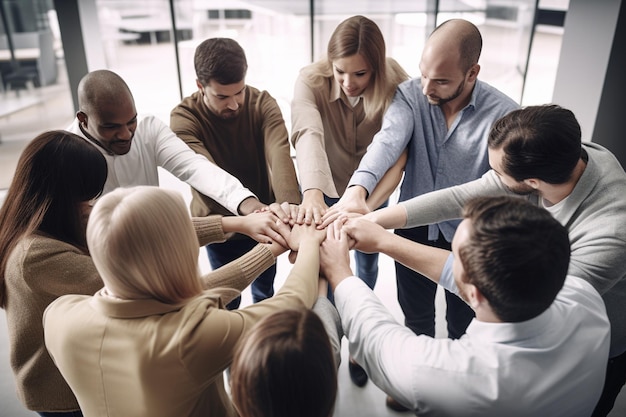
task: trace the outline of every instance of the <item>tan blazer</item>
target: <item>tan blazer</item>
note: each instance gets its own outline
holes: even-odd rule
[[[285,283],[274,297],[241,310],[231,311],[223,309],[220,290],[210,290],[183,305],[169,305],[153,300],[121,300],[112,298],[101,291],[94,296],[68,295],[60,298],[50,305],[44,314],[45,343],[51,356],[77,397],[81,409],[86,417],[149,416],[153,417],[190,416],[231,416],[236,414],[224,389],[222,372],[231,362],[234,347],[243,335],[263,316],[286,308],[311,307],[316,299],[319,264],[319,254],[307,254],[308,258],[295,265]]]

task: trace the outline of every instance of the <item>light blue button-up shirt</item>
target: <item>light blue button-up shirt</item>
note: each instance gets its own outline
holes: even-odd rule
[[[422,91],[421,79],[415,78],[400,85],[389,108],[385,114],[381,130],[375,136],[348,185],[362,185],[370,194],[384,174],[397,160],[404,149],[408,147],[408,156],[404,179],[401,186],[399,201],[403,201],[428,192],[464,183],[479,178],[489,169],[487,146],[488,133],[496,120],[513,110],[519,108],[516,102],[490,85],[477,80],[468,105],[459,113],[449,129],[440,107],[429,103]],[[436,240],[440,230],[450,242],[460,221],[452,220],[429,226],[429,240]]]

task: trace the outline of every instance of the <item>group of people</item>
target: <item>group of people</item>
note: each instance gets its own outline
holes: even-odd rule
[[[387,406],[421,415],[488,416],[607,416],[626,379],[626,266],[620,259],[626,248],[626,173],[612,154],[598,144],[584,143],[574,114],[556,105],[522,107],[479,78],[482,37],[476,25],[461,19],[446,20],[433,31],[421,52],[420,77],[412,78],[387,53],[378,25],[362,15],[341,22],[331,36],[325,58],[302,69],[293,90],[291,138],[274,97],[246,84],[247,62],[243,48],[231,38],[210,38],[198,45],[194,59],[198,90],[172,109],[169,125],[150,115],[138,115],[131,91],[122,78],[108,70],[92,71],[78,84],[79,111],[68,130],[43,132],[24,149],[0,214],[0,306],[7,311],[11,361],[21,403],[42,416],[331,416],[334,410],[342,336],[349,341],[351,381],[362,387],[369,378],[387,394]],[[374,294],[379,252],[395,259],[398,298],[406,323],[397,323]],[[194,196],[189,209],[179,194],[158,187],[159,165],[190,185]],[[446,290],[448,338],[434,338],[435,292],[438,285]],[[284,284],[274,295],[275,259],[289,250],[293,265]],[[200,275],[197,262],[200,247],[205,246],[213,271]],[[254,304],[240,308],[240,292],[250,285]],[[399,204],[387,207],[388,198],[400,183]],[[290,155],[290,142],[295,147],[298,176]],[[349,265],[354,249],[355,271]]]

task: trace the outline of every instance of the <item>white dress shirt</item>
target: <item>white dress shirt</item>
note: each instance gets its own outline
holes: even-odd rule
[[[141,185],[159,186],[157,166],[160,166],[205,195],[215,200],[233,213],[238,214],[237,210],[240,203],[245,199],[254,195],[251,191],[244,187],[238,179],[192,150],[180,139],[174,134],[168,126],[156,117],[149,115],[138,116],[137,125],[130,150],[126,155],[113,155],[102,148],[94,144],[102,153],[106,159],[108,167],[108,176],[104,188],[103,194],[108,193],[118,187],[129,187]],[[87,139],[79,127],[79,122],[77,117],[67,130]]]
[[[564,286],[549,309],[533,319],[517,323],[488,323],[474,319],[461,339],[435,339],[424,335],[418,336],[395,320],[369,288],[358,278],[350,277],[338,285],[335,291],[335,300],[352,355],[365,369],[374,383],[387,393],[422,416],[513,416],[588,417],[594,408],[603,387],[609,348],[609,325],[602,299],[588,282],[568,275]],[[452,291],[456,290],[449,261],[439,283]]]

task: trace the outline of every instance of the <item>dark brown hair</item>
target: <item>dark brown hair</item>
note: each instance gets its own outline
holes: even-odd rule
[[[557,105],[543,105],[528,107],[510,112],[495,123],[489,134],[488,141],[488,146],[493,149],[502,149],[504,153],[502,168],[505,174],[509,175],[517,181],[521,181],[532,178],[539,179],[550,184],[563,184],[569,180],[582,154],[581,130],[580,126],[572,112]]]
[[[463,217],[471,222],[469,237],[459,248],[459,256],[469,282],[477,287],[488,301],[493,311],[504,322],[520,322],[536,317],[549,307],[564,284],[570,260],[570,244],[567,230],[546,210],[532,204],[520,197],[482,197],[471,200],[466,204]]]
[[[248,66],[244,50],[235,40],[227,38],[211,38],[202,42],[196,49],[194,57],[194,62],[196,77],[202,86],[206,87],[211,80],[215,80],[218,84],[227,85],[237,83],[241,81],[245,78]]]
[[[91,200],[101,193],[107,177],[107,167],[105,158],[96,148],[75,134],[64,131],[49,131],[39,135],[28,144],[19,159],[15,174],[0,212],[0,307],[4,308],[7,300],[5,278],[5,274],[8,258],[20,239],[34,232],[44,233],[56,239],[66,242],[86,251],[85,226],[82,219],[79,203]]]
[[[287,310],[272,314],[259,321],[242,342],[237,347],[231,367],[231,390],[233,402],[241,417],[329,417],[333,412],[337,391],[336,367],[328,336],[320,319],[315,313],[307,309],[300,310]]]

